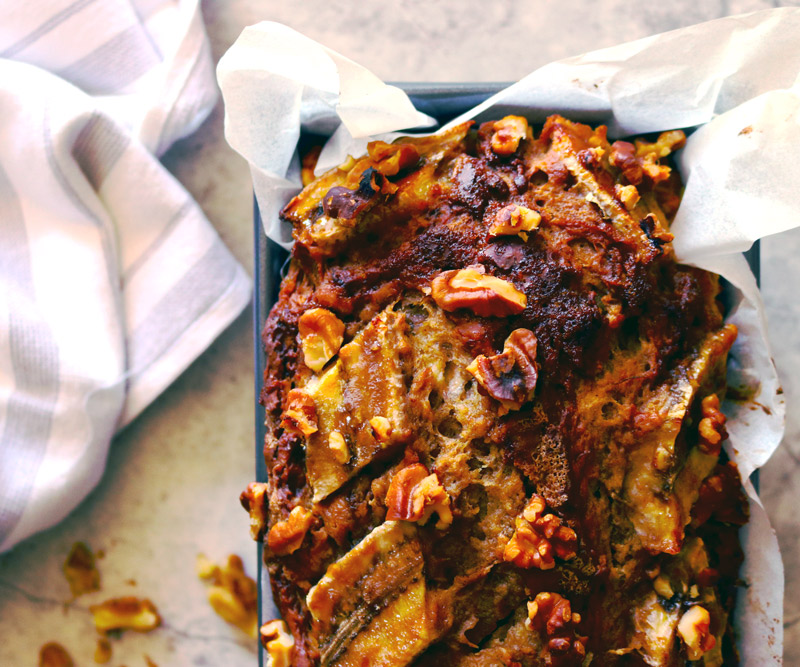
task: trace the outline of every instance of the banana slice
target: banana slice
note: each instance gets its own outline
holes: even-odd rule
[[[387,667],[406,665],[432,641],[433,635],[426,603],[426,586],[423,574],[423,560],[415,526],[407,522],[388,521],[375,529],[348,553],[330,566],[322,579],[308,593],[307,604],[321,637],[328,637],[321,642],[321,662],[322,666],[359,667],[366,664]]]

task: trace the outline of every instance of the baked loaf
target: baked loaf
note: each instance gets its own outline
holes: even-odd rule
[[[683,132],[666,132],[653,141],[608,142],[605,132],[552,115],[536,135],[523,117],[510,116],[477,127],[467,122],[439,135],[369,143],[368,152],[313,180],[282,211],[296,238],[290,267],[263,333],[267,364],[261,400],[266,409],[268,484],[251,484],[242,496],[256,539],[263,540],[274,596],[287,626],[271,621],[261,632],[273,665],[397,666],[682,665],[736,665],[730,621],[741,554],[737,535],[748,509],[736,467],[720,450],[726,435],[720,402],[725,390],[726,358],[737,329],[723,323],[717,276],[675,263],[669,228],[680,198],[680,179],[664,160],[685,142]]]

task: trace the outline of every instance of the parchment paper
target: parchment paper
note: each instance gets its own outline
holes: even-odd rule
[[[800,9],[784,8],[713,21],[552,63],[537,70],[458,119],[484,120],[515,112],[539,123],[556,111],[574,120],[608,125],[611,138],[678,128],[696,129],[677,159],[687,189],[673,227],[675,252],[682,261],[719,273],[731,283],[729,320],[740,328],[729,366],[729,383],[753,387],[753,400],[723,404],[729,419],[729,454],[739,465],[751,503],[751,520],[744,532],[745,563],[743,574],[749,585],[739,596],[737,622],[743,665],[754,667],[782,664],[783,569],[775,535],[748,477],[767,460],[782,439],[785,406],[767,341],[764,311],[753,276],[740,253],[756,239],[800,225],[800,164],[795,154],[800,142]],[[219,63],[218,78],[225,99],[227,141],[248,160],[267,235],[287,247],[291,243],[290,231],[277,219],[280,208],[299,190],[299,170],[295,147],[301,129],[333,135],[320,158],[317,174],[364,150],[367,142],[380,133],[432,127],[433,120],[415,110],[403,92],[382,82],[366,69],[280,24],[263,23],[247,28]]]

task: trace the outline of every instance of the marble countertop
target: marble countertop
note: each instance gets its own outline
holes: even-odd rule
[[[35,664],[40,645],[55,640],[68,647],[79,666],[93,664],[95,636],[87,606],[110,596],[137,595],[152,598],[164,618],[164,628],[144,636],[129,632],[113,643],[112,665],[145,666],[145,654],[161,667],[177,665],[241,667],[258,664],[255,643],[214,615],[205,599],[205,586],[195,577],[194,560],[200,551],[217,560],[238,552],[251,575],[255,572],[255,545],[249,538],[247,514],[239,508],[238,494],[254,476],[254,390],[252,321],[249,312],[242,315],[162,396],[113,441],[104,479],[87,500],[60,525],[25,542],[0,559],[0,665],[12,667]],[[506,81],[515,79],[551,60],[722,16],[800,2],[770,2],[766,0],[724,0],[704,2],[639,3],[635,14],[624,0],[542,0],[494,2],[479,0],[406,0],[401,3],[352,3],[333,0],[310,0],[293,3],[251,0],[205,0],[202,5],[214,55],[218,59],[246,25],[267,19],[283,22],[374,70],[383,79],[411,81]],[[761,474],[762,496],[779,537],[786,567],[785,663],[800,664],[800,523],[795,517],[800,485],[800,417],[795,409],[800,395],[800,349],[794,336],[800,327],[800,230],[762,242],[762,284],[774,353],[789,405],[786,441]],[[252,272],[252,208],[248,165],[224,143],[220,105],[201,128],[167,152],[163,161],[195,197],[239,261]],[[106,555],[99,561],[104,590],[72,602],[61,566],[72,544],[80,539]]]

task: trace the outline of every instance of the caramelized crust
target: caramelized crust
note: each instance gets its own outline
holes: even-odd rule
[[[737,331],[723,324],[717,276],[674,262],[669,225],[680,197],[680,183],[664,158],[683,143],[683,133],[666,133],[653,141],[608,143],[604,127],[593,129],[553,115],[537,133],[517,116],[474,127],[468,122],[441,135],[370,144],[368,152],[311,182],[283,210],[296,239],[291,266],[263,333],[267,364],[261,400],[266,409],[267,525],[259,528],[277,605],[294,637],[294,665],[582,665],[633,665],[736,664],[729,629],[740,555],[736,530],[748,517],[737,469],[722,454],[726,357]]]

